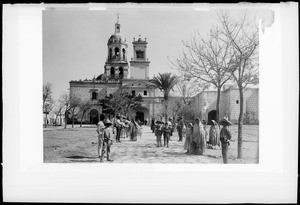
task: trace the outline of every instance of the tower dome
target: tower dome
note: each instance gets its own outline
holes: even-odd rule
[[[111,35],[108,41],[108,44],[115,43],[126,43],[126,39],[125,36],[119,33],[114,33],[116,34]]]

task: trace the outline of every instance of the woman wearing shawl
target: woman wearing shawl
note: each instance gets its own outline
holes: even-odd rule
[[[136,141],[137,139],[137,132],[138,132],[137,128],[137,124],[134,119],[132,119],[130,125],[131,130],[130,131],[130,141]]]
[[[186,139],[184,145],[184,149],[188,151],[185,153],[190,153],[190,142],[192,137],[193,131],[193,127],[192,123],[189,123],[186,131]]]
[[[199,118],[196,118],[195,120],[195,124],[193,130],[193,140],[196,144],[196,146],[194,145],[195,150],[194,151],[195,154],[201,154],[201,155],[205,153],[206,140],[205,139],[205,131],[203,127],[202,123],[201,123]]]
[[[219,138],[220,129],[218,123],[214,120],[212,120],[212,124],[213,123],[210,128],[209,135],[209,145],[214,146],[220,146],[220,136]]]

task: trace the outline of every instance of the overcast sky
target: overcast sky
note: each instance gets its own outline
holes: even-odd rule
[[[121,33],[126,37],[128,45],[128,61],[131,59],[133,51],[132,42],[134,37],[138,38],[140,34],[142,38],[147,38],[148,44],[147,56],[150,62],[150,79],[155,74],[165,72],[176,72],[169,67],[170,64],[168,58],[174,59],[182,54],[182,41],[190,40],[197,29],[204,37],[212,26],[217,24],[216,15],[215,11],[197,11],[192,8],[171,8],[166,9],[150,9],[124,8],[101,10],[56,10],[52,9],[43,11],[43,79],[44,83],[49,82],[53,83],[53,96],[55,100],[64,92],[68,90],[70,80],[89,79],[96,77],[104,72],[104,65],[107,55],[107,42],[109,38],[114,32],[114,27],[117,20],[116,12],[120,13],[119,22],[121,25]],[[270,17],[270,11],[262,9],[253,11],[259,16],[266,18]]]

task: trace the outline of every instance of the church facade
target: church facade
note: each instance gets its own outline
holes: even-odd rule
[[[84,116],[84,122],[94,124],[99,121],[99,117],[102,112],[102,108],[98,103],[100,99],[121,89],[135,95],[141,95],[143,100],[142,104],[142,108],[136,111],[136,119],[143,121],[147,119],[156,118],[161,112],[161,107],[160,98],[163,96],[161,91],[156,88],[150,81],[149,76],[149,70],[150,62],[147,57],[147,38],[143,39],[139,36],[137,40],[134,38],[132,43],[133,49],[133,56],[128,63],[128,45],[125,36],[121,34],[121,25],[118,21],[115,25],[115,33],[108,38],[107,49],[107,57],[104,66],[104,73],[89,80],[73,80],[69,82],[70,88],[70,95],[74,95],[78,97],[83,101],[90,101],[93,105],[89,111]]]

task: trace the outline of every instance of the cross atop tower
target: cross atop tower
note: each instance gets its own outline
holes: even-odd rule
[[[119,23],[119,17],[120,13],[118,12],[116,13],[117,19],[117,23]]]

